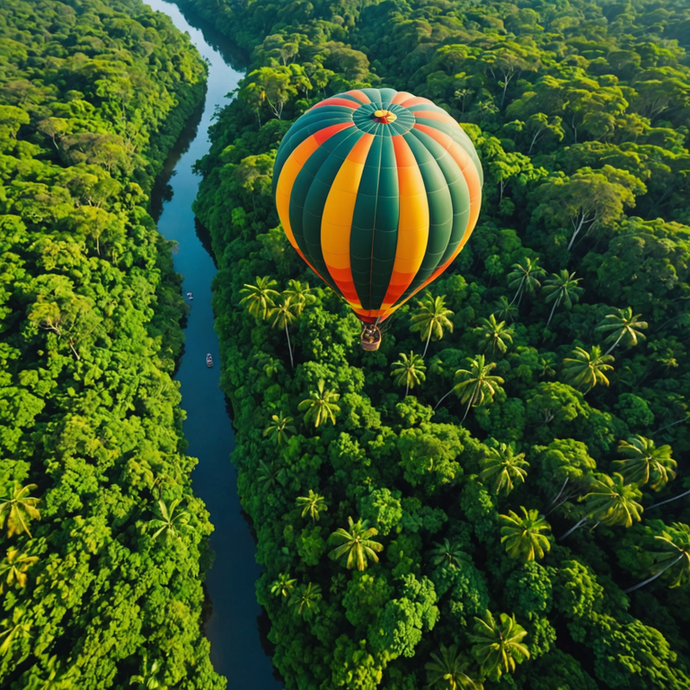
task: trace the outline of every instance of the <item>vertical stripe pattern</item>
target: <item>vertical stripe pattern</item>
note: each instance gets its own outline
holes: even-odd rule
[[[333,290],[340,293],[363,322],[382,321],[412,296],[439,276],[459,254],[474,228],[479,214],[483,177],[481,163],[468,136],[450,115],[427,99],[394,90],[365,88],[328,97],[301,116],[285,135],[277,153],[273,181],[277,210],[287,238],[302,258]]]

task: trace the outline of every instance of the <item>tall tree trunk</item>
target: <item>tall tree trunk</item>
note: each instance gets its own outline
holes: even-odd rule
[[[453,386],[436,404],[434,408],[435,411],[443,401],[444,400],[454,391],[455,387]]]
[[[613,344],[607,351],[604,356],[609,355],[617,346],[625,333],[625,331],[622,331],[618,338],[616,340]]]
[[[689,494],[690,494],[690,489],[674,497],[665,500],[658,503],[653,504],[647,508],[647,510],[672,502],[681,498]]]
[[[294,371],[294,363],[289,332],[287,321],[286,320],[285,326],[285,330],[287,338],[291,364],[291,367]]]
[[[548,327],[551,321],[554,314],[555,310],[558,305],[560,301],[560,299],[556,299],[553,306],[548,320],[546,326]]]
[[[430,327],[429,332],[429,334],[427,338],[425,348],[422,357],[425,358],[426,356],[432,333],[432,327]]]
[[[579,521],[570,529],[567,532],[557,539],[557,541],[561,541],[567,537],[579,528],[586,522],[590,519],[587,515]]]
[[[654,575],[648,578],[634,586],[623,591],[627,594],[637,590],[656,579],[671,567],[680,561],[686,554],[682,553],[677,558],[668,564]]]

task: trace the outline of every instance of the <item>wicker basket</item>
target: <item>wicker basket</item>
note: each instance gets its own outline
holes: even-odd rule
[[[381,342],[382,338],[381,333],[377,326],[373,327],[374,332],[374,336],[373,340],[365,339],[366,329],[362,331],[360,344],[363,350],[368,351],[375,351],[379,349]]]

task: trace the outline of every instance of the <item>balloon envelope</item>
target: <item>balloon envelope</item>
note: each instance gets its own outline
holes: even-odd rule
[[[319,277],[346,300],[363,322],[380,322],[412,296],[440,275],[458,255],[474,228],[481,204],[482,168],[470,138],[450,115],[427,99],[391,89],[366,89],[350,91],[325,99],[298,118],[282,140],[275,163],[273,183],[277,210],[288,240]]]

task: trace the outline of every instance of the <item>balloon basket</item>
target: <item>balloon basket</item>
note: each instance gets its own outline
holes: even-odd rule
[[[379,349],[381,343],[382,337],[381,333],[378,327],[374,325],[366,325],[361,334],[361,339],[360,343],[363,350],[368,351],[375,351]]]

